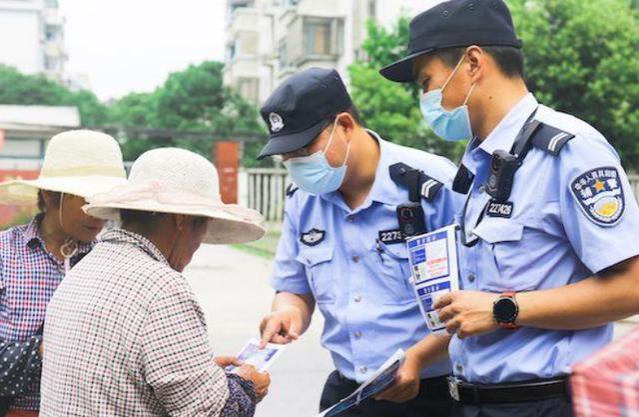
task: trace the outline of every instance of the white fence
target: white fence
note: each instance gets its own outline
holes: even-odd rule
[[[240,171],[239,182],[239,199],[241,204],[257,210],[263,214],[265,221],[277,223],[282,221],[286,196],[286,190],[287,186],[290,182],[286,170],[282,169],[246,169]]]

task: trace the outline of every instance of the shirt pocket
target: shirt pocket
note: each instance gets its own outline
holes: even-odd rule
[[[395,305],[416,302],[416,298],[410,280],[411,274],[410,270],[408,249],[404,243],[389,245],[379,242],[374,245],[371,249],[372,264],[377,266],[378,275],[370,278],[375,280],[375,285],[379,286],[381,298],[385,305]]]
[[[526,275],[523,271],[533,267],[523,239],[525,229],[523,224],[507,219],[488,218],[481,222],[472,232],[482,240],[478,249],[480,252],[478,274],[480,278],[480,288],[499,292],[508,290],[525,291],[535,287],[535,283],[528,282]]]
[[[327,246],[304,248],[301,249],[296,259],[305,266],[307,276],[315,299],[318,304],[330,304],[335,302],[335,279],[331,268],[334,255],[334,246]]]

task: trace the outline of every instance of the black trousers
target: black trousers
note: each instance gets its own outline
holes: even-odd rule
[[[445,377],[422,380],[418,396],[412,400],[401,404],[385,401],[377,401],[371,398],[364,401],[356,407],[340,415],[346,417],[449,417],[451,413],[452,401],[449,395],[447,383]],[[325,384],[320,403],[320,411],[329,408],[356,390],[359,386],[356,382],[345,378],[335,370],[329,376]]]
[[[572,417],[574,416],[570,399],[566,398],[554,398],[545,400],[531,402],[476,405],[463,405],[459,403],[454,403],[452,416],[455,417],[552,417]]]

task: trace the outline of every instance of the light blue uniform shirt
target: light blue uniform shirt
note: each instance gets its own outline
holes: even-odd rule
[[[325,320],[321,344],[329,350],[339,372],[349,379],[363,382],[399,348],[407,349],[423,339],[428,333],[409,280],[411,275],[405,243],[388,244],[378,243],[380,232],[399,229],[396,206],[408,202],[408,189],[398,185],[390,179],[389,166],[401,162],[422,170],[431,177],[445,184],[431,202],[422,201],[427,227],[432,230],[451,224],[464,196],[451,191],[450,186],[457,169],[448,159],[381,140],[374,132],[369,132],[380,144],[381,155],[373,186],[365,202],[355,210],[349,209],[339,192],[317,196],[298,190],[287,201],[281,239],[276,254],[272,284],[275,290],[300,294],[312,293]],[[423,377],[434,377],[450,373],[450,362],[446,360],[424,370]]]
[[[510,151],[518,132],[539,104],[530,93],[512,110],[482,144],[476,140],[470,143],[463,159],[464,165],[476,176],[469,198],[465,219],[465,228],[468,240],[479,238],[475,247],[461,247],[462,289],[493,292],[542,290],[572,284],[639,254],[639,209],[617,154],[600,133],[583,121],[540,105],[535,119],[576,136],[564,146],[558,157],[534,146],[517,172],[510,200],[514,205],[512,218],[484,217],[477,227],[477,221],[489,198],[484,188],[490,169],[491,154],[496,150]],[[570,372],[571,365],[593,354],[611,340],[612,329],[610,325],[579,331],[560,331],[524,328],[515,331],[499,330],[486,335],[464,339],[453,338],[449,350],[455,374],[467,381],[477,383],[496,383],[555,377]]]

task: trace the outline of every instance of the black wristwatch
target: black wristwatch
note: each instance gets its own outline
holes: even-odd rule
[[[514,292],[503,292],[493,305],[493,315],[498,325],[504,329],[514,330],[520,328],[515,323],[519,313],[519,307],[515,297],[516,293]]]

